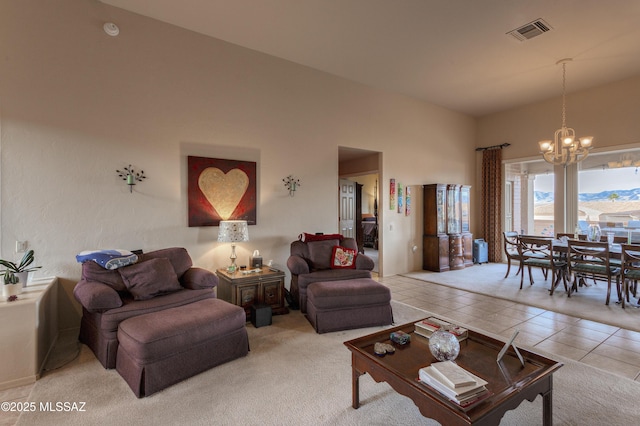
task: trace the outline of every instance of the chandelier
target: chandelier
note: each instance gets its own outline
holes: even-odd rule
[[[613,168],[617,168],[636,167],[636,170],[640,165],[640,160],[637,160],[635,156],[629,153],[626,153],[621,156],[620,161],[608,161],[607,164],[608,168],[612,169]]]
[[[576,139],[574,129],[566,127],[566,63],[573,59],[567,58],[559,61],[555,64],[562,64],[563,70],[562,113],[562,127],[555,131],[554,140],[544,140],[539,142],[540,153],[542,154],[545,161],[554,165],[561,165],[565,166],[582,161],[587,157],[591,148],[593,137],[588,136]]]

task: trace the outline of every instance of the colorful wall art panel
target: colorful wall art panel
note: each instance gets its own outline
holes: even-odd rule
[[[390,183],[389,202],[389,206],[390,210],[394,209],[396,205],[396,198],[395,200],[396,194],[396,184],[395,179],[390,179]]]

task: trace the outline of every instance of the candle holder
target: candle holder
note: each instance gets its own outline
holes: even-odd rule
[[[284,183],[284,186],[288,189],[289,193],[290,196],[293,197],[297,188],[301,185],[299,179],[293,177],[293,175],[290,175],[285,178],[282,179]]]
[[[135,171],[130,164],[128,167],[124,167],[122,171],[116,170],[119,176],[129,185],[130,193],[132,193],[133,187],[136,183],[143,181],[146,177],[143,170],[139,172],[135,172]]]

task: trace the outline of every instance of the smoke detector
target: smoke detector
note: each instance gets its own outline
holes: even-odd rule
[[[111,22],[108,22],[103,25],[103,28],[106,34],[113,37],[117,36],[119,33],[119,29],[117,25]]]
[[[523,41],[531,39],[551,30],[553,28],[546,22],[540,18],[524,25],[520,27],[506,33],[508,35],[510,35],[520,41]]]

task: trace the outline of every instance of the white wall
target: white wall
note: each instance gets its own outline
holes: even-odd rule
[[[421,252],[410,253],[411,242],[421,243],[421,194],[414,188],[414,215],[406,217],[388,210],[388,182],[391,177],[406,185],[440,182],[474,183],[476,120],[423,102],[368,87],[89,0],[40,1],[36,0],[5,0],[0,3],[0,51],[1,257],[14,258],[15,240],[27,240],[42,268],[37,274],[61,277],[61,328],[77,325],[80,310],[70,293],[81,272],[74,256],[81,250],[99,248],[156,249],[171,246],[186,246],[197,266],[214,269],[227,263],[230,248],[216,242],[217,227],[189,228],[187,224],[186,157],[190,155],[256,161],[258,172],[258,199],[257,226],[250,226],[250,243],[237,245],[240,261],[256,249],[284,270],[290,242],[302,231],[337,232],[338,145],[384,152],[380,210],[385,227],[383,239],[385,276],[421,268]],[[114,170],[130,164],[145,171],[148,179],[136,186],[133,195]],[[290,173],[301,179],[302,187],[290,198],[281,180]],[[101,30],[104,21],[115,21],[122,32],[114,39]]]

